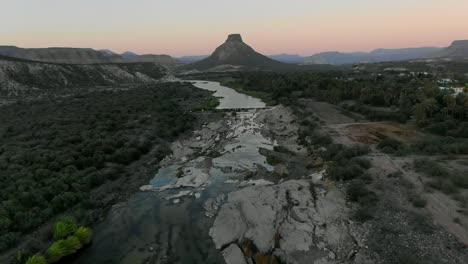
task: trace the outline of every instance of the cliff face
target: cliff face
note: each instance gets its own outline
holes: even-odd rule
[[[59,89],[101,86],[117,86],[123,84],[152,83],[166,75],[166,68],[150,63],[114,64],[85,65],[69,64],[53,64],[0,57],[0,96],[20,96],[23,94],[29,94],[33,92],[39,92],[52,89]]]
[[[468,58],[468,40],[458,40],[453,42],[450,46],[437,53],[437,57],[458,58]]]
[[[287,67],[288,65],[271,59],[257,52],[245,43],[244,43],[240,34],[231,34],[224,43],[217,48],[215,50],[209,57],[186,66],[187,69],[191,69],[204,70],[223,65],[242,66],[252,68],[269,69]]]

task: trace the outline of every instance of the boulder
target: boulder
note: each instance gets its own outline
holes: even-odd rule
[[[224,249],[222,253],[225,260],[226,264],[247,264],[247,263],[242,252],[239,247],[235,244],[232,244],[225,249]]]

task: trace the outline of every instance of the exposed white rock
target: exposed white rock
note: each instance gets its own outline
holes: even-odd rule
[[[303,206],[314,204],[309,189],[309,183],[305,181],[289,181],[273,186],[255,186],[249,187],[233,192],[229,194],[227,203],[223,205],[216,219],[213,228],[209,231],[217,248],[220,248],[244,237],[252,240],[259,250],[263,252],[268,252],[275,245],[274,236],[289,212],[283,208],[290,206],[290,200],[294,197],[300,197],[300,201],[304,202]],[[299,191],[302,194],[292,194]]]
[[[197,188],[209,183],[208,178],[209,180],[209,174],[205,172],[201,169],[193,167],[189,167],[191,168],[186,168],[184,171],[184,177],[178,178],[177,181],[173,184],[166,185],[159,188],[160,192],[168,189],[173,189],[185,187],[190,187]]]
[[[220,195],[214,199],[212,198],[207,199],[204,204],[205,214],[206,216],[211,218],[211,217],[215,216],[222,202],[226,199],[226,195],[224,194],[222,194]]]
[[[243,254],[239,247],[235,244],[232,244],[225,249],[224,249],[222,253],[225,260],[226,264],[247,264]]]
[[[326,171],[327,170],[323,170],[318,172],[312,173],[313,174],[309,175],[309,178],[311,178],[313,183],[319,183],[324,178]]]
[[[153,191],[154,189],[155,188],[151,185],[144,185],[139,188],[141,191]]]
[[[169,200],[176,198],[179,198],[185,196],[190,195],[193,193],[190,191],[180,191],[179,193],[169,196],[168,196],[164,199]]]
[[[259,180],[251,180],[243,181],[238,185],[239,187],[252,186],[264,186],[271,185],[275,184],[273,182],[262,179],[257,179]]]
[[[239,183],[239,180],[234,180],[230,179],[232,180],[226,180],[225,183],[228,184],[235,184]]]
[[[189,174],[185,176],[178,179],[174,186],[174,188],[187,187],[199,187],[205,183],[208,179],[209,178],[209,174],[202,171],[202,170],[194,168]]]
[[[218,249],[233,243],[241,241],[246,238],[252,241],[261,252],[271,252],[279,242],[279,248],[274,249],[283,259],[287,259],[286,263],[318,263],[328,263],[327,258],[333,259],[327,248],[331,248],[334,252],[338,248],[350,248],[354,245],[348,231],[345,220],[345,200],[341,192],[337,190],[331,190],[327,192],[320,192],[315,199],[311,192],[311,183],[307,180],[291,180],[274,185],[252,186],[230,193],[226,202],[221,208],[210,231],[210,235]],[[309,252],[305,255],[297,252]],[[313,246],[316,251],[309,251]]]

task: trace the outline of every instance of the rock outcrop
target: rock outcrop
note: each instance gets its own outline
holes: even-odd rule
[[[21,96],[21,94],[30,95],[38,93],[45,92],[50,89],[82,88],[86,87],[118,85],[123,84],[149,83],[154,82],[166,75],[166,69],[161,66],[150,63],[120,64],[80,65],[62,64],[53,64],[0,57],[0,95],[5,96]]]
[[[249,187],[230,193],[226,202],[221,208],[210,232],[212,238],[217,248],[229,248],[233,245],[242,244],[246,241],[251,241],[258,256],[271,255],[280,259],[285,263],[316,263],[313,261],[323,261],[320,263],[328,263],[338,258],[345,258],[356,246],[348,230],[346,218],[347,214],[343,195],[337,189],[326,192],[322,189],[312,186],[308,180],[291,180],[276,185],[266,186],[257,186]]]

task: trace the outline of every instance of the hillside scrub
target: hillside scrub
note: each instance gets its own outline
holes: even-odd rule
[[[401,149],[403,146],[403,144],[399,141],[393,138],[387,137],[378,143],[377,148],[384,150],[386,149],[388,150],[383,152],[387,153],[390,151],[390,152],[394,152]]]
[[[458,193],[460,189],[468,189],[468,175],[454,171],[449,170],[444,166],[435,161],[425,158],[420,158],[414,160],[414,166],[415,170],[431,178],[427,185],[432,188],[441,191],[446,194],[451,194]]]

